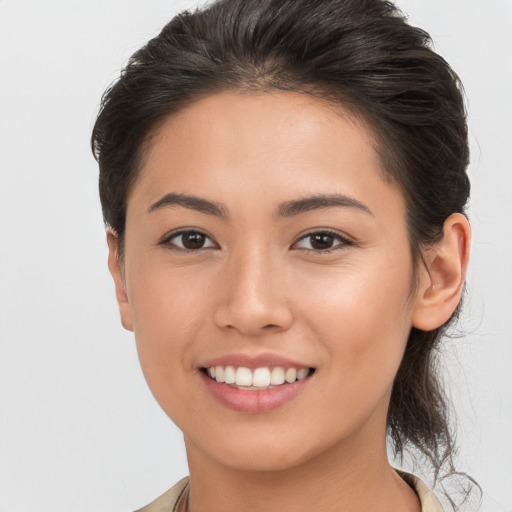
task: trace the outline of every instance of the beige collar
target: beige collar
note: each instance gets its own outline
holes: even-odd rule
[[[135,512],[186,512],[188,498],[189,482],[189,478],[187,477],[181,480],[165,493],[154,501]],[[400,471],[396,471],[413,489],[419,497],[422,512],[443,512],[443,509],[439,501],[432,491],[417,477],[411,474]]]

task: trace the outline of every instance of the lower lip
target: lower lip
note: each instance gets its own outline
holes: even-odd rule
[[[269,411],[281,407],[295,398],[308,384],[312,376],[310,376],[290,384],[285,384],[271,388],[259,390],[243,390],[221,383],[219,383],[200,371],[201,377],[207,388],[222,405],[239,412],[250,413],[259,413]]]

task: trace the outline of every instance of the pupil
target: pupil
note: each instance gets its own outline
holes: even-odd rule
[[[190,249],[198,249],[202,248],[205,242],[205,236],[200,233],[191,232],[183,234],[183,244],[185,248]]]
[[[326,234],[320,234],[311,236],[311,244],[314,249],[324,250],[332,247],[333,241],[333,236]]]

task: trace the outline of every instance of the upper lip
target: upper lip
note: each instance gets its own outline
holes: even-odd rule
[[[302,363],[281,355],[272,353],[252,354],[236,353],[232,353],[206,360],[199,365],[199,367],[204,368],[219,366],[223,366],[246,367],[252,369],[264,367],[278,367],[295,368],[299,369],[304,368],[311,368],[311,365]]]

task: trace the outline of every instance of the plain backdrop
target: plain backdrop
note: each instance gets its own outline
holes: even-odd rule
[[[103,90],[115,78],[131,53],[153,36],[178,10],[196,5],[196,1],[151,0],[0,0],[0,512],[118,512],[132,510],[152,500],[188,472],[180,432],[159,409],[147,388],[139,368],[132,334],[121,329],[106,260],[106,247],[97,191],[97,168],[89,147],[90,132]],[[479,482],[485,492],[482,512],[510,512],[512,508],[512,343],[510,329],[512,314],[512,168],[510,154],[512,143],[512,0],[401,0],[397,3],[410,15],[411,22],[429,30],[435,41],[435,48],[455,67],[465,84],[468,100],[472,161],[469,171],[473,186],[470,213],[474,239],[465,312],[459,327],[467,335],[447,341],[444,357],[447,385],[458,413],[459,465]]]

